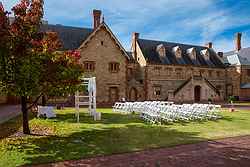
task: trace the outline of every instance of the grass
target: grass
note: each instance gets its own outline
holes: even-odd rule
[[[246,106],[250,106],[250,102],[234,102],[233,105]]]
[[[195,122],[183,122],[164,125],[150,125],[138,119],[138,115],[124,115],[112,112],[111,109],[99,109],[99,112],[102,112],[102,120],[96,122],[83,111],[80,117],[80,123],[76,123],[74,116],[74,109],[68,109],[57,111],[57,119],[40,119],[34,118],[30,120],[30,124],[33,130],[50,134],[42,136],[7,137],[0,139],[0,166],[17,166],[26,164],[35,164],[52,162],[66,160],[79,159],[89,157],[118,153],[138,151],[152,148],[167,147],[183,144],[193,143],[206,140],[245,135],[250,135],[250,111],[242,111],[233,113],[223,112],[223,119],[217,121]],[[16,118],[3,125],[0,125],[0,130],[8,128],[12,130],[0,131],[0,136],[9,135],[15,132],[21,124],[20,118]]]

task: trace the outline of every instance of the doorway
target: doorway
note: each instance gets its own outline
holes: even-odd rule
[[[195,102],[200,102],[201,98],[200,100],[201,96],[201,87],[199,86],[195,86],[194,91],[194,96]]]
[[[134,102],[137,101],[137,90],[135,88],[131,88],[130,93],[130,98],[129,96],[130,100],[130,101]]]
[[[118,102],[119,98],[119,91],[117,87],[110,87],[109,90],[109,101],[113,103],[116,102]]]

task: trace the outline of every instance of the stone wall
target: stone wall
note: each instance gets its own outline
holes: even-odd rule
[[[190,66],[165,65],[160,65],[150,64],[146,66],[147,70],[147,78],[145,82],[147,82],[147,100],[165,100],[169,99],[171,93],[172,93],[176,90],[186,82],[193,76],[201,76],[206,79],[215,87],[221,92],[221,97],[215,99],[219,100],[223,100],[225,97],[225,91],[226,87],[225,85],[226,77],[226,73],[225,69],[215,68],[205,68]],[[182,93],[177,95],[175,101],[180,100],[180,96],[182,101],[194,101],[193,94],[193,90],[195,85],[191,85],[186,87],[181,90]],[[208,92],[214,91],[210,88],[205,88],[207,94],[202,94],[202,99],[207,101],[209,97],[216,95]],[[201,83],[197,85],[203,86],[207,84]]]
[[[227,71],[226,84],[226,91],[227,97],[230,96],[240,96],[240,90],[241,74],[241,69],[240,67],[236,67],[230,66],[232,67],[228,67],[226,71]]]
[[[136,98],[136,102],[137,101],[144,101],[145,99],[145,87],[144,83],[145,79],[145,68],[140,66],[138,63],[134,62],[128,64],[128,68],[127,72],[128,72],[127,76],[128,84],[128,89],[127,100],[130,101],[135,101]],[[137,98],[132,97],[135,95],[136,97]]]
[[[250,83],[250,74],[249,76],[250,72],[249,74],[250,70],[249,72],[250,68],[250,66],[242,66],[241,69],[241,83]]]
[[[100,105],[111,105],[114,101],[114,97],[117,91],[118,96],[116,100],[120,100],[125,97],[126,97],[127,93],[127,85],[126,76],[127,70],[126,66],[127,64],[127,60],[124,54],[120,49],[111,36],[106,30],[103,28],[96,32],[96,33],[84,47],[80,50],[81,54],[81,62],[83,63],[86,61],[91,61],[95,62],[95,70],[92,72],[85,72],[85,77],[96,76],[97,92],[97,103]],[[115,62],[119,63],[119,71],[115,73],[110,72],[109,67],[109,62]]]

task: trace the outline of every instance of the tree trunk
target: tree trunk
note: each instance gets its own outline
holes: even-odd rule
[[[30,134],[29,123],[28,115],[27,102],[27,98],[26,96],[22,96],[21,99],[21,108],[23,116],[23,133],[26,134]]]
[[[44,94],[42,97],[42,106],[46,106],[46,98]]]

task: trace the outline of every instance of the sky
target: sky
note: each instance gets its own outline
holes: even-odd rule
[[[104,13],[105,21],[119,40],[123,45],[125,49],[130,50],[132,32],[136,32],[140,33],[140,38],[158,40],[181,43],[200,45],[204,45],[209,42],[213,42],[213,46],[216,51],[229,51],[234,50],[234,40],[236,32],[242,32],[242,47],[250,47],[250,0],[69,0],[45,0],[44,9],[45,13],[44,18],[46,20],[51,24],[60,24],[69,26],[84,27],[92,27],[92,9],[100,9]],[[10,10],[12,6],[16,4],[19,0],[1,0],[6,10]]]

